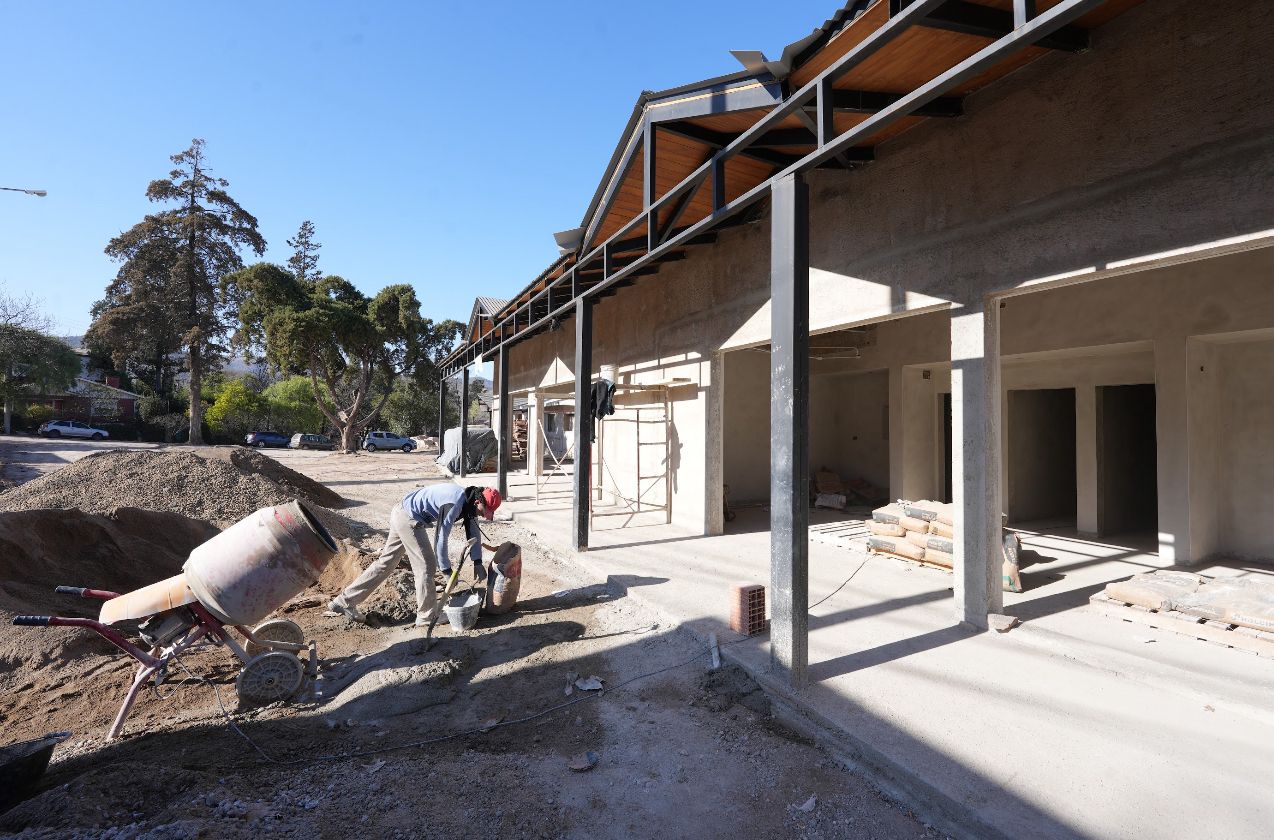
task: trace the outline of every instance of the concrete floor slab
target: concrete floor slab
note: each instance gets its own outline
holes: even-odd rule
[[[950,573],[816,542],[810,544],[810,688],[794,696],[772,678],[766,637],[740,638],[727,629],[730,587],[739,583],[769,583],[768,512],[745,508],[721,537],[703,538],[675,526],[613,527],[592,532],[592,549],[576,558],[587,570],[655,607],[672,622],[722,639],[725,655],[747,667],[782,698],[793,722],[812,731],[941,828],[964,837],[1174,838],[1193,834],[1234,838],[1265,838],[1274,819],[1268,779],[1274,778],[1274,717],[1266,708],[1274,686],[1274,661],[1160,630],[1116,621],[1087,610],[1087,598],[1107,582],[1161,565],[1145,544],[1085,541],[1067,533],[1024,532],[1024,543],[1040,560],[1023,570],[1027,592],[1006,595],[1006,611],[1024,622],[1008,634],[976,633],[956,624]],[[508,510],[552,547],[569,554],[569,502],[536,504],[533,486],[525,475],[511,475]]]

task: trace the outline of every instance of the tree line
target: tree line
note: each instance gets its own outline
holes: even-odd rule
[[[264,262],[245,265],[244,252],[261,257],[267,248],[256,218],[227,193],[228,181],[213,174],[206,157],[204,140],[195,139],[187,149],[173,156],[169,177],[150,182],[145,195],[160,208],[111,240],[104,251],[121,265],[102,298],[91,307],[93,320],[84,340],[90,353],[133,381],[153,402],[143,404],[143,414],[160,415],[159,407],[181,405],[190,443],[205,443],[205,425],[228,435],[268,424],[281,431],[332,431],[349,450],[363,431],[379,422],[411,435],[437,429],[438,365],[464,329],[458,321],[425,319],[411,284],[392,284],[369,296],[344,277],[322,273],[314,224],[307,219],[287,242],[293,253],[285,266]],[[237,353],[259,363],[258,373],[237,380],[222,373],[227,361]],[[188,374],[185,388],[178,383],[182,372]]]

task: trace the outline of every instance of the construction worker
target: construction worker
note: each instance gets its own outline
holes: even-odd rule
[[[415,576],[417,609],[416,626],[427,626],[434,612],[437,599],[434,582],[435,570],[439,568],[444,575],[452,574],[447,542],[452,526],[458,521],[463,521],[467,539],[473,540],[470,556],[474,564],[475,581],[483,579],[482,548],[494,551],[496,547],[482,543],[477,520],[480,516],[490,521],[503,500],[498,490],[488,487],[463,487],[450,483],[439,483],[420,488],[406,495],[390,512],[388,536],[379,556],[363,573],[329,604],[329,613],[342,615],[365,624],[366,616],[358,607],[398,566],[405,551]]]

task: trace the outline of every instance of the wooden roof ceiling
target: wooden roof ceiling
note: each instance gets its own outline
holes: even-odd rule
[[[889,0],[876,0],[861,14],[800,58],[786,79],[776,80],[765,74],[727,77],[661,94],[644,94],[608,171],[595,201],[583,225],[588,232],[583,249],[589,250],[619,232],[644,212],[644,165],[641,135],[646,119],[656,126],[656,197],[665,195],[712,156],[716,150],[756,124],[790,92],[803,87],[889,20]],[[932,14],[948,19],[912,27],[835,81],[835,89],[846,92],[847,106],[838,105],[834,120],[838,135],[867,119],[880,102],[916,89],[995,41],[994,27],[961,26],[961,20],[1001,19],[1014,8],[1011,0],[951,0]],[[792,161],[815,150],[810,114],[798,112],[780,121],[747,151],[729,159],[726,165],[726,201],[733,199],[761,184]],[[959,96],[970,94],[1043,55],[1058,45],[1028,47],[958,89],[958,97],[899,121],[856,146],[865,152],[928,119],[941,119],[960,114]],[[1110,0],[1081,18],[1069,32],[1080,37],[1143,0]],[[575,254],[560,257],[505,308],[505,313],[523,305],[574,264]],[[712,213],[710,189],[699,188],[676,220],[679,227],[704,219]],[[1035,0],[1040,13],[1056,5],[1061,0]],[[661,213],[661,226],[672,210]]]

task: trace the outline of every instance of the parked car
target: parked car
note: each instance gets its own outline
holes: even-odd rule
[[[90,426],[82,422],[66,420],[58,420],[44,423],[38,429],[38,435],[52,438],[63,437],[73,437],[90,438],[94,440],[100,440],[110,437],[107,431]]]
[[[297,433],[292,436],[287,446],[294,449],[309,449],[332,450],[336,447],[334,443],[327,435],[306,433]]]
[[[258,448],[274,447],[283,448],[289,446],[289,437],[285,433],[273,431],[255,431],[245,436],[246,445]]]
[[[367,434],[363,443],[363,448],[370,453],[380,450],[400,449],[403,453],[411,453],[416,447],[416,443],[411,439],[386,431],[372,431]]]

